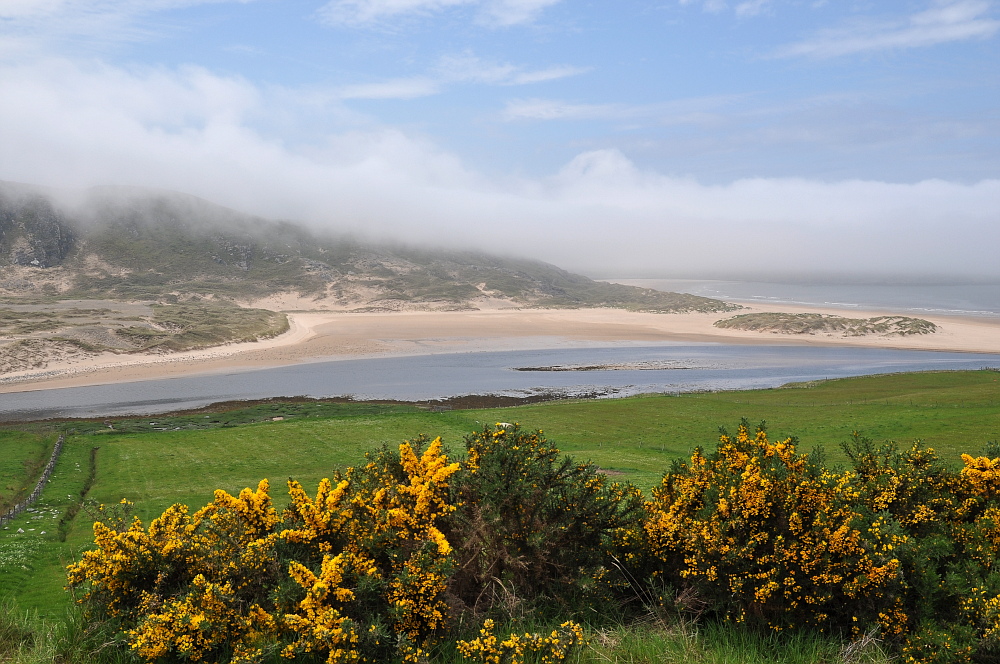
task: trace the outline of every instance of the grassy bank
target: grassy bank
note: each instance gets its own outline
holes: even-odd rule
[[[37,480],[49,459],[58,434],[50,427],[42,426],[23,427],[5,426],[0,428],[0,515],[32,491]]]

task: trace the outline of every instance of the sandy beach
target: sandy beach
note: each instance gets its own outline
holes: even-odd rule
[[[290,331],[272,339],[167,355],[118,355],[109,353],[76,361],[52,362],[45,369],[16,372],[0,377],[0,393],[172,377],[242,368],[265,368],[334,358],[429,354],[466,351],[536,349],[618,342],[711,342],[731,344],[840,345],[938,351],[1000,353],[1000,318],[973,318],[942,316],[921,316],[939,326],[934,334],[900,337],[778,334],[714,328],[713,323],[734,313],[652,314],[609,309],[563,309],[555,310],[496,308],[477,311],[365,313],[326,311],[288,311]],[[791,305],[741,303],[745,308],[738,313],[771,312],[822,313],[859,318],[888,315],[892,312],[828,309]]]

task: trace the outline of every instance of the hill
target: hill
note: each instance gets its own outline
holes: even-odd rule
[[[656,312],[725,311],[734,307],[718,300],[595,281],[542,262],[467,251],[438,250],[360,241],[352,237],[317,233],[300,224],[256,218],[186,194],[121,187],[97,187],[75,196],[71,203],[65,194],[27,185],[0,182],[0,297],[13,297],[175,301],[196,297],[247,302],[277,294],[294,294],[331,308],[351,310],[472,309],[485,302],[532,307],[609,307]]]

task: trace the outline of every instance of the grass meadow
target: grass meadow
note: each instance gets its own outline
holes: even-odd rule
[[[689,454],[697,446],[713,446],[720,426],[735,429],[741,418],[767,423],[772,440],[796,435],[802,450],[821,449],[834,465],[845,460],[839,446],[856,432],[868,438],[906,443],[918,438],[936,449],[941,458],[958,464],[961,452],[980,454],[988,440],[1000,440],[1000,373],[991,370],[869,376],[764,390],[645,396],[622,399],[550,402],[499,409],[432,411],[408,405],[269,403],[221,413],[203,413],[114,420],[112,429],[99,420],[4,426],[0,433],[0,500],[12,502],[44,464],[60,429],[68,434],[63,454],[39,504],[0,531],[0,601],[6,601],[8,611],[29,613],[41,620],[62,620],[72,604],[64,586],[63,567],[92,542],[89,503],[135,502],[136,514],[146,522],[177,501],[196,508],[208,502],[217,487],[235,493],[268,477],[278,507],[285,505],[284,480],[295,477],[310,491],[336,468],[359,463],[365,452],[383,444],[393,445],[422,433],[441,437],[458,450],[464,435],[486,423],[517,422],[527,429],[539,429],[565,453],[594,462],[617,479],[628,479],[645,490],[656,484],[673,459]],[[793,648],[833,653],[828,656],[787,659],[762,640],[736,647],[730,641],[744,639],[739,633],[689,632],[676,628],[647,630],[647,637],[671,641],[661,649],[704,653],[669,660],[640,656],[643,648],[657,648],[649,643],[629,645],[632,659],[616,659],[607,653],[638,638],[625,627],[618,633],[607,633],[593,643],[608,651],[593,661],[751,661],[726,657],[725,651],[762,652],[760,661],[840,661],[837,648],[824,641],[800,643]]]

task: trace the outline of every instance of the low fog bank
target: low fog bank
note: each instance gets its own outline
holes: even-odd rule
[[[968,183],[938,180],[903,183],[862,180],[827,181],[791,178],[740,179],[721,186],[642,168],[616,149],[584,151],[556,171],[540,176],[485,174],[419,132],[383,126],[339,104],[262,86],[195,67],[127,70],[99,63],[80,64],[57,57],[0,66],[0,92],[13,103],[0,104],[0,179],[82,191],[94,185],[127,185],[185,192],[252,215],[305,222],[317,230],[429,247],[466,248],[543,260],[586,275],[759,278],[763,275],[863,275],[867,278],[992,278],[1000,276],[1000,179]]]
[[[595,172],[530,191],[510,192],[403,188],[396,191],[339,191],[339,201],[329,192],[302,192],[294,205],[281,204],[281,190],[258,192],[259,199],[251,202],[227,189],[192,194],[137,186],[103,186],[69,189],[6,183],[2,190],[8,198],[44,197],[74,222],[96,223],[136,212],[147,223],[155,224],[166,208],[174,221],[201,226],[203,232],[249,230],[271,218],[301,223],[322,236],[433,249],[476,250],[498,255],[541,260],[595,278],[711,279],[843,284],[1000,283],[1000,264],[995,255],[1000,242],[1000,181],[966,185],[938,182],[900,185],[860,182],[825,184],[800,181],[741,181],[720,188],[655,176],[613,187]]]

